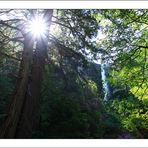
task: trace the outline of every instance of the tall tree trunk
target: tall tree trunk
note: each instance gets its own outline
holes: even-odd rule
[[[17,81],[17,85],[15,94],[10,105],[7,116],[2,126],[1,125],[0,134],[0,138],[14,138],[16,133],[16,131],[20,118],[22,109],[24,102],[25,97],[28,87],[28,83],[30,72],[30,68],[32,60],[33,42],[31,39],[31,37],[29,33],[25,38],[24,41],[24,49],[22,59],[20,66],[19,77]]]
[[[45,10],[44,14],[44,18],[43,18],[48,25],[48,30],[46,30],[45,36],[38,37],[37,40],[36,49],[34,54],[33,63],[31,74],[31,76],[29,80],[29,93],[26,93],[26,95],[25,104],[24,104],[21,118],[17,131],[16,138],[31,138],[32,136],[33,131],[36,127],[38,123],[39,119],[39,112],[40,96],[42,80],[43,75],[43,71],[47,54],[48,36],[48,34],[51,22],[53,10]]]

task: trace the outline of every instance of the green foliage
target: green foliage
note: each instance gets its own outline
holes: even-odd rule
[[[36,137],[47,138],[99,138],[102,136],[102,132],[100,129],[100,114],[99,112],[94,110],[94,111],[83,110],[83,105],[85,109],[84,100],[86,94],[89,99],[94,96],[92,94],[97,95],[97,88],[96,84],[92,81],[90,80],[82,86],[81,85],[80,81],[78,81],[78,79],[74,74],[73,77],[77,79],[73,80],[71,78],[71,83],[70,87],[74,88],[73,89],[72,92],[68,87],[65,91],[65,83],[60,72],[61,71],[57,71],[58,67],[54,66],[52,66],[49,71],[48,67],[46,67],[44,74],[43,88],[42,95],[41,119],[40,127],[41,128],[36,131],[34,136]],[[69,89],[69,92],[67,92],[67,89]]]
[[[14,93],[15,84],[14,86],[15,80],[13,77],[9,77],[5,75],[1,74],[0,75],[0,125],[6,115],[6,111],[8,103],[10,100],[12,96],[13,91]]]
[[[94,130],[98,129],[94,126],[96,123],[96,121],[92,122],[93,117],[90,116],[94,114],[92,112],[89,116],[89,114],[80,110],[80,107],[78,103],[74,100],[72,100],[68,98],[63,98],[59,99],[51,100],[49,104],[50,111],[48,117],[48,125],[45,130],[44,133],[45,139],[46,135],[48,138],[91,138],[90,135],[91,137],[90,133],[91,131],[91,134],[95,134],[97,131]],[[97,115],[96,114],[97,118],[94,118],[95,121],[95,119],[99,120],[99,116]],[[45,129],[45,122],[43,122],[42,125]]]
[[[91,90],[92,92],[96,94],[97,92],[97,88],[96,83],[95,83],[90,80],[88,82],[88,86]]]
[[[114,114],[107,112],[105,106],[103,106],[103,103],[95,104],[91,101],[96,94],[96,97],[98,92],[95,82],[88,79],[88,81],[81,86],[82,82],[78,80],[76,75],[73,75],[73,78],[77,78],[73,81],[71,78],[71,86],[74,90],[69,92],[65,91],[65,83],[62,78],[62,74],[58,70],[57,72],[58,67],[52,65],[52,66],[46,68],[44,74],[44,78],[42,90],[42,98],[40,127],[34,134],[34,138],[39,138],[37,137],[44,138],[117,138],[120,131],[120,122]],[[97,108],[95,107],[97,104]]]
[[[147,113],[148,106],[143,101],[136,99],[130,98],[126,99],[122,99],[122,100],[115,99],[109,102],[108,107],[109,111],[111,111],[115,113],[118,119],[121,123],[121,127],[123,131],[127,131],[133,135],[134,137],[139,138],[147,138],[148,126],[147,120],[148,116],[148,111]]]

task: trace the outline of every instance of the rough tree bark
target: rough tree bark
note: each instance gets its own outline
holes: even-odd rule
[[[44,20],[48,26],[48,30],[46,30],[45,36],[42,36],[38,37],[36,41],[37,41],[36,48],[33,59],[33,63],[32,67],[31,74],[28,85],[29,87],[29,93],[26,93],[25,102],[23,107],[21,119],[17,130],[16,138],[31,138],[34,130],[38,124],[39,118],[39,113],[40,95],[41,87],[42,83],[43,71],[45,63],[45,60],[47,56],[47,55],[48,35],[52,17],[53,10],[45,10],[44,12],[44,16],[43,18]]]
[[[27,91],[28,81],[30,73],[30,67],[32,59],[33,43],[31,39],[31,38],[30,34],[29,34],[25,36],[24,43],[24,49],[22,57],[22,62],[21,60],[19,75],[18,77],[16,91],[11,103],[8,110],[7,116],[4,122],[1,127],[0,132],[0,138],[14,138],[16,133],[16,131],[20,118],[22,109],[24,102],[26,91]]]

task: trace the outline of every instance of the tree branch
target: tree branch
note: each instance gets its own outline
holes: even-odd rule
[[[19,61],[21,61],[21,59],[19,59],[10,55],[7,54],[2,52],[1,50],[0,53],[0,54],[9,58]]]

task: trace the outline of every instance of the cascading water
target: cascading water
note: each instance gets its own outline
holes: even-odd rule
[[[104,101],[107,102],[110,96],[110,91],[108,82],[106,78],[107,68],[108,65],[103,63],[102,65],[101,63],[101,74],[103,86],[105,95],[104,96]]]

